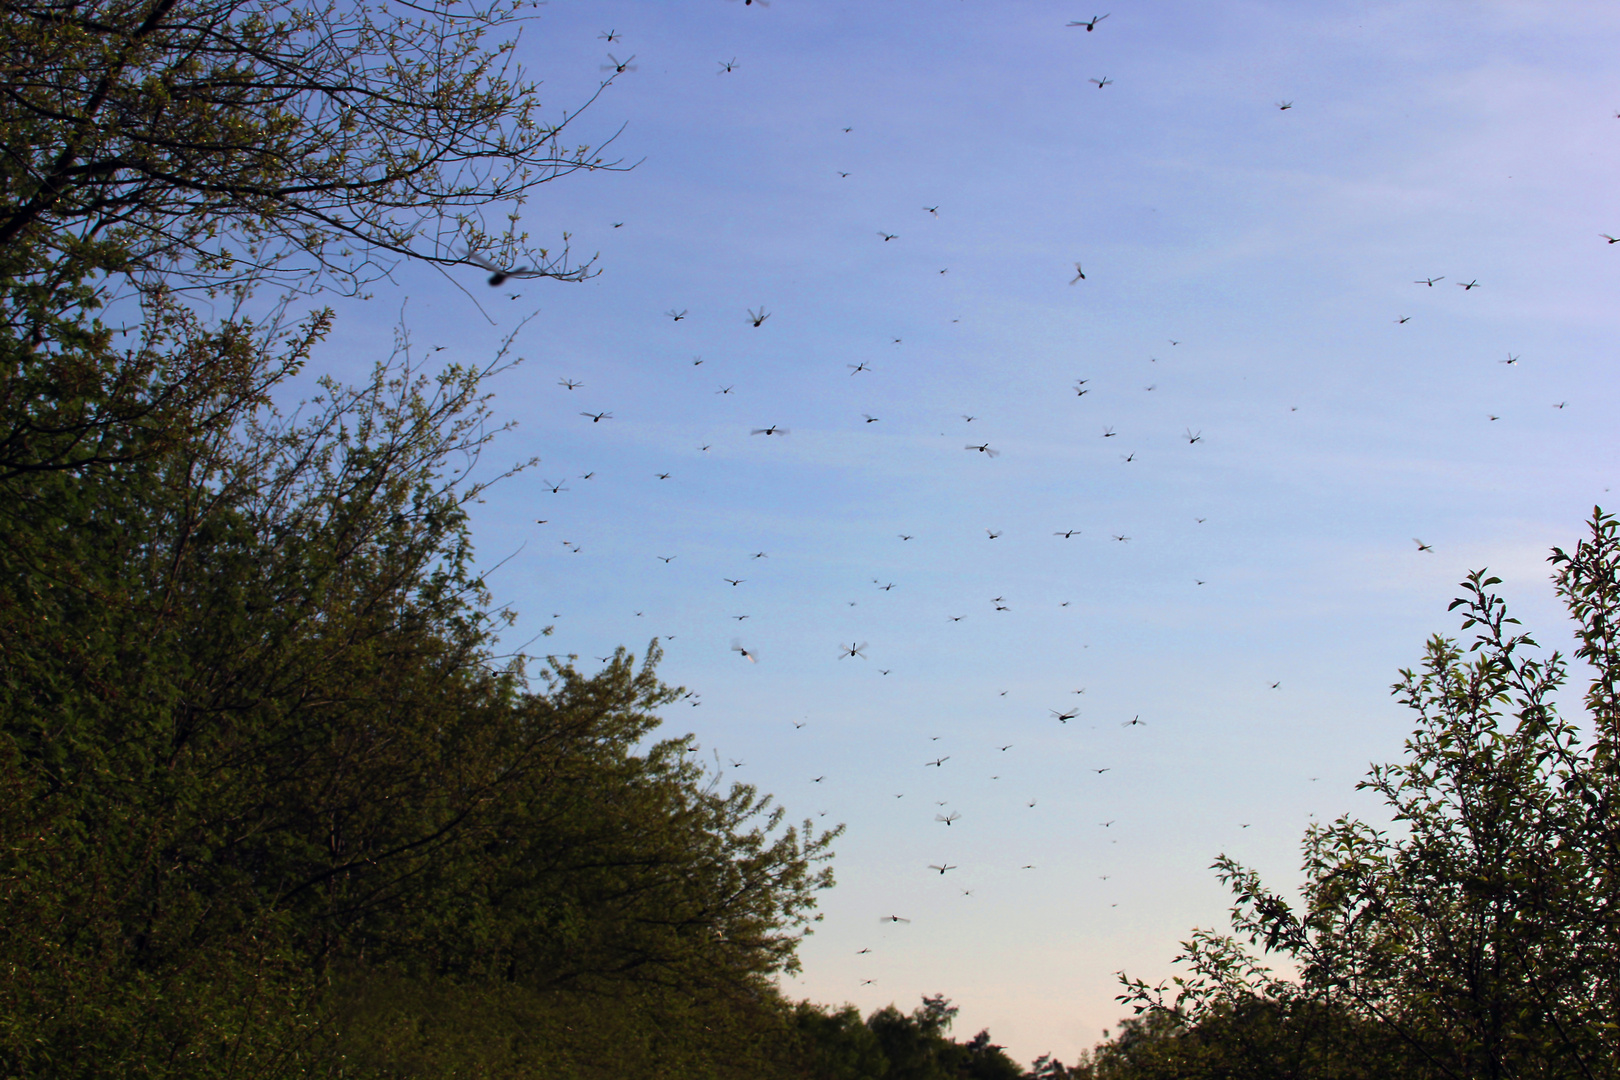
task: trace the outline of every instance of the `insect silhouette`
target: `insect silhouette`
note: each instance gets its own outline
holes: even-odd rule
[[[1079,380],[1073,388],[1075,391],[1078,397],[1082,397],[1091,391],[1083,385],[1087,380]]]
[[[913,534],[897,534],[899,538],[903,541],[907,541],[915,537]]]
[[[937,205],[932,207],[926,206],[922,208],[928,212],[937,219],[939,207]]]
[[[1106,771],[1111,771],[1111,767],[1106,767],[1102,768],[1097,768],[1089,770],[1099,775],[1108,772]]]
[[[611,43],[623,37],[615,31],[610,29],[609,31],[602,32],[598,34],[599,39],[604,40]]]
[[[1067,23],[1067,27],[1084,27],[1088,33],[1094,31],[1098,23],[1110,16],[1107,14],[1097,16],[1093,16],[1090,20],[1082,21],[1071,21]]]
[[[600,70],[607,71],[612,71],[616,74],[621,74],[627,71],[633,71],[638,68],[630,62],[635,59],[634,54],[625,61],[620,61],[610,53],[607,58],[612,62],[608,65],[602,65]]]
[[[924,762],[924,767],[942,767],[944,762],[950,760],[950,756],[944,756],[925,763]]]
[[[948,826],[955,820],[959,819],[961,815],[954,812],[947,815],[936,814],[935,821],[944,823]]]
[[[780,435],[784,436],[789,433],[789,429],[775,425],[766,428],[754,429],[750,433],[754,435],[763,434],[768,436],[775,435]]]
[[[977,417],[972,415],[960,414],[962,419],[966,422],[973,422]]]
[[[750,557],[754,559],[758,559],[767,558],[768,554],[762,551],[760,552],[753,553]]]
[[[1049,710],[1052,716],[1061,722],[1066,724],[1071,719],[1075,718],[1078,714],[1078,710],[1074,710],[1065,712],[1059,712],[1055,710]]]
[[[851,174],[848,172],[842,171],[838,171],[838,175],[842,178],[848,178]]]
[[[1551,407],[1562,410],[1567,406],[1567,402],[1560,402],[1555,404]]]
[[[1201,432],[1197,433],[1192,433],[1189,427],[1186,431],[1185,436],[1188,440],[1190,445],[1195,444],[1202,441]]]
[[[1055,532],[1053,535],[1061,537],[1065,539],[1069,539],[1076,535],[1080,535],[1081,530],[1073,529]]]
[[[723,385],[714,393],[721,395],[727,395],[731,393],[734,388],[734,384],[729,385]]]
[[[1101,436],[1105,438],[1113,437],[1117,434],[1113,427],[1105,427],[1104,431]]]
[[[1130,463],[1134,461],[1134,452],[1130,453],[1131,454],[1122,455],[1122,461],[1125,463]]]
[[[1463,283],[1459,282],[1455,284],[1463,288],[1467,291],[1479,286],[1478,280],[1472,280],[1467,283]]]
[[[988,538],[992,540],[1002,535],[1002,531],[986,529]]]
[[[677,556],[655,556],[659,559],[667,564],[671,563]]]
[[[612,412],[606,412],[594,413],[586,412],[582,412],[579,414],[592,419],[593,423],[597,423],[604,419],[612,419]]]
[[[1507,365],[1512,366],[1517,364],[1520,358],[1521,357],[1508,353],[1508,359],[1499,362]]]
[[[558,493],[569,490],[560,484],[554,484],[548,480],[542,480],[542,486],[552,493]]]
[[[932,870],[937,870],[941,875],[945,874],[948,870],[958,868],[954,865],[946,864],[930,864],[928,868]]]
[[[1106,77],[1099,79],[1090,79],[1088,81],[1095,85],[1100,89],[1108,85],[1112,84],[1113,80]]]
[[[867,423],[878,422],[879,418],[872,416],[869,414],[862,414],[864,422]]]
[[[751,663],[757,663],[757,655],[753,652],[742,645],[739,639],[733,639],[731,650],[737,652]]]
[[[672,308],[665,312],[666,316],[670,317],[673,321],[678,322],[684,319],[688,313],[688,309],[682,309],[678,311]]]
[[[722,74],[730,72],[736,68],[738,61],[734,58],[729,61],[717,61],[721,69],[716,74]]]
[[[656,473],[655,475],[657,479],[664,480],[670,478],[672,474],[668,473]]]
[[[905,923],[909,924],[912,920],[895,915],[881,917],[879,921],[884,922],[901,923]]]
[[[1145,722],[1141,721],[1138,714],[1132,720],[1124,722],[1120,725],[1125,727],[1134,726],[1145,726]]]
[[[1404,324],[1410,321],[1410,317],[1403,317],[1396,320],[1397,324]]]
[[[1112,534],[1112,539],[1118,542],[1130,542],[1130,537],[1122,534]]]
[[[584,383],[567,378],[559,380],[558,385],[570,390],[583,387]]]
[[[466,261],[491,272],[488,284],[493,287],[501,285],[509,278],[532,278],[544,276],[544,272],[527,266],[509,269],[498,267],[469,250],[462,256]]]
[[[1425,543],[1419,539],[1414,538],[1414,542],[1417,546],[1417,550],[1420,552],[1433,552],[1433,546]]]
[[[1086,280],[1082,268],[1081,263],[1077,262],[1074,265],[1076,273],[1069,283],[1071,286],[1082,280]]]
[[[898,234],[890,234],[880,230],[878,233],[885,242],[898,238]]]
[[[1276,103],[1279,110],[1284,111],[1291,109],[1294,104],[1290,101],[1280,101]]]
[[[866,658],[863,650],[867,647],[867,643],[863,642],[858,644],[853,643],[849,646],[840,646],[840,659],[844,658],[855,657]]]
[[[768,312],[762,306],[757,313],[752,309],[748,309],[748,319],[755,328],[759,327],[770,317]]]
[[[850,370],[851,376],[863,372],[869,372],[872,370],[866,362],[862,362],[857,364],[852,364],[846,365]]]
[[[999,451],[993,449],[987,444],[967,445],[963,449],[977,451],[985,454],[989,457],[999,456]]]

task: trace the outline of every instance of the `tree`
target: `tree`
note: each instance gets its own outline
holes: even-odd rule
[[[0,6],[0,62],[7,74],[0,108],[0,245],[3,276],[59,287],[97,271],[127,275],[142,290],[162,280],[206,287],[248,286],[268,276],[308,286],[311,275],[357,289],[395,258],[422,258],[441,265],[466,264],[469,249],[506,265],[522,251],[533,275],[578,281],[590,266],[570,264],[567,249],[526,251],[514,209],[538,186],[569,173],[617,167],[596,149],[560,141],[576,112],[542,121],[538,88],[511,59],[512,37],[489,45],[491,34],[509,34],[522,20],[519,0],[479,0],[390,7],[295,0],[19,0]],[[503,225],[491,232],[482,214],[499,203],[514,207]]]
[[[1541,660],[1483,571],[1470,574],[1452,605],[1476,633],[1467,653],[1449,639],[1431,639],[1422,669],[1402,671],[1394,693],[1420,717],[1403,762],[1374,767],[1362,785],[1385,798],[1396,829],[1379,828],[1346,816],[1305,836],[1303,904],[1299,912],[1252,871],[1222,855],[1215,868],[1234,892],[1233,927],[1251,943],[1286,955],[1301,966],[1297,986],[1264,978],[1231,940],[1208,934],[1188,954],[1198,972],[1213,982],[1182,981],[1176,1004],[1165,1005],[1164,989],[1127,980],[1127,1001],[1198,1018],[1211,998],[1253,996],[1281,1001],[1308,998],[1382,1030],[1406,1057],[1405,1075],[1459,1078],[1522,1076],[1613,1076],[1620,1065],[1620,790],[1620,532],[1615,519],[1596,508],[1587,537],[1571,552],[1553,551],[1556,587],[1577,626],[1577,657],[1591,669],[1581,722],[1560,716],[1554,696],[1568,677],[1566,661],[1556,652]]]
[[[781,1055],[786,1012],[768,976],[794,967],[837,832],[787,827],[781,810],[745,784],[724,789],[688,756],[690,738],[650,740],[675,690],[656,679],[657,642],[640,663],[623,651],[595,676],[500,649],[511,614],[497,607],[475,565],[465,506],[490,482],[479,461],[493,433],[485,383],[505,362],[425,374],[405,338],[362,386],[331,382],[289,417],[271,406],[272,391],[309,359],[331,321],[326,311],[292,325],[287,292],[257,321],[244,313],[254,285],[359,289],[392,258],[525,267],[524,275],[581,281],[590,270],[544,250],[524,256],[513,216],[496,236],[481,215],[567,172],[615,167],[538,119],[536,89],[484,35],[518,23],[518,5],[369,7],[193,0],[88,3],[0,8],[0,238],[0,797],[13,812],[0,816],[0,1072],[8,1076],[402,1075],[415,1070],[509,1074],[687,1075],[733,1053],[724,1075],[759,1075]],[[206,321],[183,303],[188,290],[227,291],[226,316]],[[132,331],[102,323],[108,305],[136,319]]]
[[[490,436],[482,369],[418,376],[404,353],[358,389],[329,383],[308,414],[280,420],[264,406],[236,411],[229,426],[121,462],[16,474],[0,486],[0,787],[23,811],[0,822],[0,1059],[9,1074],[90,1075],[162,1067],[186,1075],[233,1075],[357,1037],[333,1020],[375,979],[508,988],[520,995],[567,989],[654,1003],[696,993],[738,1015],[761,1013],[768,974],[793,965],[835,833],[782,828],[782,814],[746,785],[723,791],[687,758],[687,737],[642,747],[672,689],[627,654],[592,678],[556,661],[542,693],[528,688],[522,657],[499,658],[495,636],[507,622],[474,570],[464,507],[484,486],[468,477]]]

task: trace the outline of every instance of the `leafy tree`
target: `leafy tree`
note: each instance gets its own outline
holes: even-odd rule
[[[0,1058],[10,1075],[231,1075],[335,1058],[356,1034],[333,1021],[374,977],[539,992],[563,989],[658,1002],[665,991],[739,1003],[715,1014],[761,1015],[766,975],[792,966],[834,834],[781,828],[782,814],[746,785],[723,791],[687,758],[688,738],[645,744],[670,689],[626,654],[593,678],[554,663],[543,693],[528,689],[521,657],[500,660],[494,637],[506,623],[474,569],[464,507],[483,487],[468,477],[490,435],[482,371],[455,369],[423,379],[404,354],[361,388],[336,386],[290,420],[250,405],[174,446],[68,470],[21,471],[4,482],[0,502],[0,786],[24,811],[0,822]]]
[[[1613,1076],[1620,1068],[1620,790],[1620,647],[1620,528],[1599,508],[1575,551],[1554,550],[1555,584],[1577,626],[1577,656],[1590,670],[1582,722],[1560,716],[1555,698],[1569,671],[1559,653],[1540,658],[1492,589],[1500,580],[1477,571],[1463,583],[1463,629],[1477,631],[1467,653],[1449,639],[1431,639],[1422,669],[1403,671],[1394,691],[1420,718],[1402,763],[1374,767],[1362,785],[1384,796],[1398,830],[1379,828],[1346,816],[1305,836],[1303,904],[1298,912],[1255,873],[1223,855],[1215,867],[1236,896],[1232,922],[1239,935],[1300,964],[1298,985],[1272,979],[1231,940],[1204,933],[1185,951],[1196,977],[1176,980],[1176,1000],[1166,1003],[1168,989],[1127,980],[1125,999],[1201,1028],[1226,1003],[1252,998],[1285,1005],[1310,1000],[1361,1027],[1374,1024],[1404,1061],[1404,1075],[1442,1077]]]
[[[562,144],[563,134],[580,112],[542,120],[539,90],[512,61],[513,34],[524,21],[521,0],[384,6],[301,0],[39,0],[0,5],[0,328],[0,474],[116,463],[178,443],[189,433],[222,430],[307,357],[308,336],[319,338],[330,316],[317,311],[296,330],[284,291],[255,322],[242,307],[256,284],[304,291],[332,285],[353,293],[403,258],[441,265],[498,263],[535,276],[577,282],[591,273],[562,247],[532,249],[517,228],[519,207],[538,186],[574,172],[618,168],[596,147]],[[187,289],[227,290],[235,300],[211,326],[175,301]],[[111,305],[135,331],[134,349],[97,318]],[[496,228],[485,217],[498,206],[503,217]]]
[[[495,204],[519,205],[537,186],[572,172],[616,167],[595,149],[561,143],[571,117],[542,121],[538,88],[511,59],[512,32],[522,21],[520,1],[490,0],[390,7],[317,0],[17,0],[0,7],[0,61],[7,75],[0,114],[0,251],[28,253],[4,267],[10,276],[57,285],[82,280],[86,269],[133,275],[138,288],[155,279],[207,286],[246,286],[269,275],[306,285],[310,274],[357,288],[394,257],[463,264],[459,243],[506,261],[524,247],[521,233],[487,231],[482,213]],[[562,252],[531,251],[524,260],[536,275],[579,281],[590,267],[569,264],[565,240]]]
[[[802,1001],[794,1010],[793,1020],[809,1075],[819,1080],[879,1080],[888,1073],[888,1059],[878,1037],[853,1005],[830,1009]]]
[[[1024,1073],[983,1030],[967,1043],[957,1043],[946,1035],[958,1011],[944,996],[924,997],[921,1004],[907,1015],[892,1004],[871,1014],[862,1025],[853,1006],[831,1011],[804,1002],[793,1015],[807,1065],[806,1075],[823,1080],[1020,1080]]]

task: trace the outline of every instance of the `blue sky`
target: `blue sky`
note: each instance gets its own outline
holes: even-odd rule
[[[977,2],[550,2],[526,25],[517,52],[558,113],[593,92],[608,52],[636,61],[577,123],[582,141],[610,136],[631,171],[574,176],[542,188],[521,210],[537,244],[567,230],[603,272],[587,284],[462,282],[483,309],[433,275],[405,268],[368,303],[344,305],[324,364],[357,373],[375,357],[403,302],[415,341],[473,363],[514,330],[523,365],[495,383],[497,416],[517,422],[492,455],[541,463],[493,489],[474,522],[497,595],[522,613],[514,643],[552,625],[542,649],[593,658],[665,637],[664,678],[698,692],[702,705],[670,710],[666,733],[693,732],[727,775],[775,794],[794,817],[848,825],[793,995],[869,1008],[941,992],[1024,1061],[1049,1050],[1070,1061],[1120,1015],[1113,972],[1159,978],[1193,925],[1224,926],[1226,899],[1206,867],[1224,851],[1292,884],[1307,822],[1379,809],[1353,787],[1370,762],[1395,758],[1411,723],[1386,690],[1431,632],[1456,632],[1446,607],[1466,571],[1488,565],[1544,645],[1567,640],[1544,563],[1615,483],[1616,347],[1620,219],[1620,11],[1596,4]],[[1064,25],[1108,12],[1094,33]]]

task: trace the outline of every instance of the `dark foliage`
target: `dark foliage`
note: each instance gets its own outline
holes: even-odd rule
[[[1380,793],[1392,813],[1393,832],[1346,817],[1307,832],[1301,909],[1224,855],[1215,866],[1235,895],[1233,926],[1246,943],[1279,952],[1300,966],[1298,983],[1274,978],[1233,938],[1200,931],[1183,948],[1193,974],[1157,988],[1128,979],[1124,996],[1144,1018],[1098,1054],[1097,1065],[1124,1062],[1122,1076],[1160,1076],[1138,1060],[1137,1043],[1152,1049],[1145,1060],[1175,1059],[1211,1044],[1221,1065],[1164,1075],[1234,1075],[1223,1062],[1298,1038],[1302,1050],[1246,1075],[1358,1076],[1357,1068],[1415,1077],[1611,1077],[1620,1070],[1620,754],[1620,648],[1620,522],[1595,508],[1588,537],[1571,552],[1553,551],[1554,582],[1576,625],[1577,658],[1587,664],[1586,715],[1573,720],[1560,715],[1554,698],[1569,674],[1560,654],[1537,657],[1484,571],[1471,574],[1453,605],[1476,636],[1467,651],[1443,637],[1430,640],[1423,669],[1403,671],[1393,691],[1420,718],[1403,762],[1374,767],[1361,786]]]

